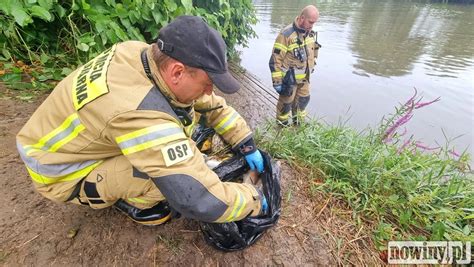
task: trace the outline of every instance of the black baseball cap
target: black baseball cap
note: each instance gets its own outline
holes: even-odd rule
[[[201,17],[193,16],[179,16],[174,20],[160,30],[157,42],[159,49],[164,53],[188,66],[202,69],[206,72],[217,88],[223,92],[229,94],[234,93],[239,90],[240,85],[234,77],[228,72],[226,56],[226,45],[219,32],[209,26]]]

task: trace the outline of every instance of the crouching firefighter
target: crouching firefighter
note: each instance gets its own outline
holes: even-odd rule
[[[302,10],[300,15],[295,19],[293,23],[284,28],[278,35],[274,44],[272,54],[270,58],[269,65],[272,77],[273,87],[279,95],[279,99],[277,105],[277,122],[281,125],[289,125],[290,113],[293,124],[297,125],[303,120],[307,113],[306,108],[309,102],[310,96],[310,75],[314,70],[319,49],[321,46],[317,41],[317,33],[312,30],[313,26],[319,18],[319,11],[315,6],[309,5]]]
[[[207,25],[201,18],[192,16],[180,16],[161,30],[157,42],[151,45],[136,41],[128,41],[114,45],[66,77],[35,112],[17,136],[17,148],[38,192],[50,200],[86,205],[98,209],[114,206],[138,223],[153,225],[161,224],[170,219],[173,210],[188,218],[206,222],[227,222],[240,220],[248,216],[257,216],[263,212],[267,202],[261,192],[252,185],[221,182],[215,173],[208,168],[195,144],[190,138],[193,127],[201,114],[205,113],[209,125],[238,151],[243,154],[251,167],[261,172],[263,168],[263,160],[253,141],[252,133],[242,117],[220,97],[213,93],[213,84],[224,93],[234,93],[240,86],[227,70],[225,43],[219,33]]]

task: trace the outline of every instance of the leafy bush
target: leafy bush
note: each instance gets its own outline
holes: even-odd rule
[[[37,62],[44,64],[48,63],[63,66],[85,62],[98,53],[114,43],[131,39],[150,42],[157,37],[159,29],[176,17],[184,14],[201,16],[212,26],[220,31],[231,51],[236,44],[246,45],[246,39],[255,34],[249,25],[256,23],[256,17],[250,0],[222,0],[218,1],[192,0],[126,0],[120,1],[110,0],[3,0],[0,6],[0,60],[22,60],[28,63]]]

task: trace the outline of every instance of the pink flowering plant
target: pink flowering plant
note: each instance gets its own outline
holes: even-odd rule
[[[470,165],[470,155],[466,152],[458,153],[447,144],[434,146],[423,144],[412,135],[406,136],[408,123],[418,109],[427,107],[438,102],[439,98],[424,102],[415,89],[413,96],[406,102],[395,108],[394,114],[384,117],[378,127],[369,128],[362,132],[357,131],[345,125],[328,125],[315,120],[305,123],[299,127],[276,128],[271,122],[256,134],[260,147],[266,150],[276,157],[286,160],[291,164],[304,167],[310,170],[307,176],[309,180],[316,180],[324,182],[310,183],[315,191],[323,191],[346,202],[353,209],[356,222],[373,222],[366,227],[373,230],[372,238],[380,249],[384,249],[388,240],[474,240],[474,177]]]

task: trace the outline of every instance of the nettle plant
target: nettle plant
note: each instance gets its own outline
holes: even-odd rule
[[[176,17],[182,15],[195,15],[203,17],[210,25],[220,31],[228,46],[231,55],[236,45],[246,45],[248,38],[256,35],[250,26],[257,21],[253,7],[250,0],[213,0],[209,1],[199,0],[69,0],[2,0],[0,7],[0,61],[8,62],[4,68],[10,73],[17,73],[12,67],[21,68],[24,64],[44,67],[42,76],[36,80],[60,79],[72,69],[88,60],[115,43],[128,40],[136,40],[151,42],[156,39],[160,28],[164,26]]]

